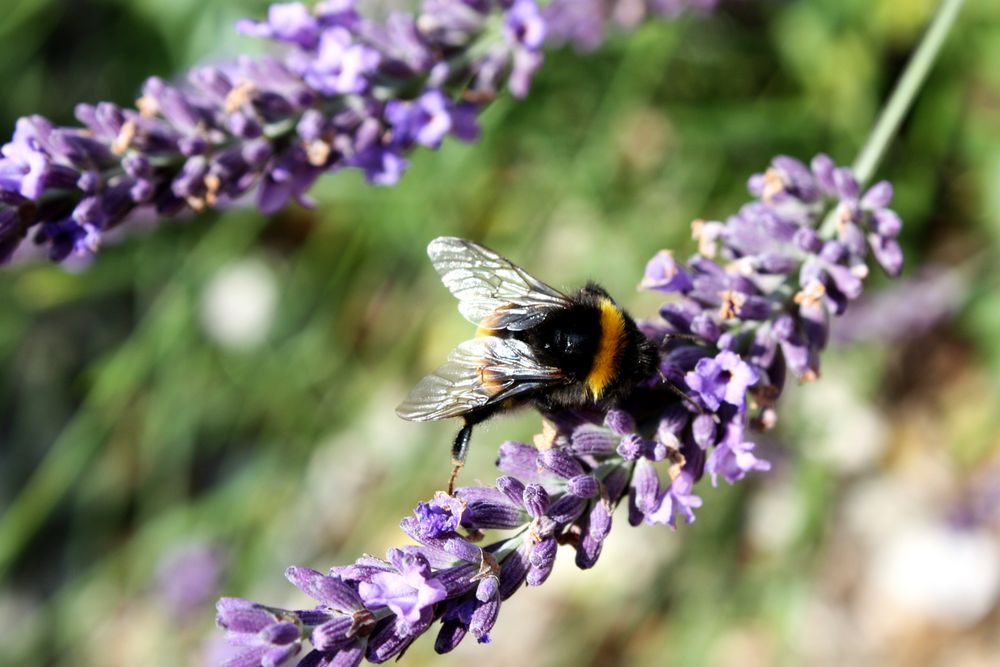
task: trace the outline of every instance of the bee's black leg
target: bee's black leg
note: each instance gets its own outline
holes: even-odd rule
[[[457,435],[452,448],[452,463],[454,467],[449,479],[447,490],[448,495],[452,495],[454,488],[454,484],[459,473],[464,465],[471,439],[472,429],[476,422],[467,418],[463,426]]]
[[[704,411],[702,407],[682,390],[665,376],[662,371],[658,371],[661,381],[673,392],[690,405],[700,414],[704,414]]]

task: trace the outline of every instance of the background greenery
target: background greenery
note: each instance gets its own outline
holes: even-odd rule
[[[0,285],[0,664],[203,665],[218,650],[212,603],[222,592],[292,606],[306,602],[281,576],[289,563],[324,568],[400,542],[397,520],[446,481],[452,424],[409,424],[396,419],[392,409],[412,384],[470,332],[424,257],[432,237],[448,233],[483,240],[555,285],[571,287],[594,277],[641,316],[653,314],[658,299],[634,292],[645,261],[661,247],[691,252],[690,220],[725,217],[746,200],[745,179],[780,152],[807,159],[820,150],[850,164],[935,5],[931,0],[742,1],[705,20],[655,24],[613,39],[597,53],[552,52],[526,101],[500,100],[484,114],[482,141],[419,153],[398,188],[372,189],[352,172],[323,179],[315,190],[316,210],[290,209],[270,220],[244,209],[155,225],[142,221],[87,268],[37,264],[3,268]],[[595,571],[577,572],[566,553],[546,586],[522,591],[503,608],[491,647],[466,643],[453,655],[437,659],[427,638],[405,656],[406,663],[576,665],[993,664],[1000,652],[994,571],[960,550],[971,533],[986,561],[998,551],[1000,300],[996,264],[1000,241],[1000,4],[970,0],[879,175],[895,183],[909,272],[936,265],[952,283],[950,318],[830,351],[820,383],[788,389],[779,429],[765,444],[776,469],[732,488],[699,487],[706,501],[696,524],[673,533],[662,527],[628,528],[621,518]],[[131,102],[143,79],[260,47],[230,29],[236,17],[263,15],[263,1],[5,0],[0,29],[0,127],[9,134],[18,116],[37,112],[67,123],[77,101]],[[530,438],[537,421],[526,414],[478,430],[463,480],[493,480],[495,446],[506,438]],[[221,569],[191,601],[180,600],[184,557],[208,553]],[[226,339],[209,322],[225,306],[258,312],[257,326]],[[961,608],[965,573],[983,601],[973,614]],[[974,504],[985,518],[957,533],[955,513]],[[915,570],[913,585],[891,579],[908,562]],[[894,321],[914,314],[889,294]],[[939,536],[932,546],[905,540],[913,532]],[[870,290],[893,289],[876,276]]]

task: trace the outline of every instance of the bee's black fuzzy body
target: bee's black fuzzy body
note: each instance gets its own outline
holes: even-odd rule
[[[465,422],[454,443],[452,455],[457,472],[465,458],[472,427],[495,414],[532,403],[545,414],[564,409],[613,406],[626,399],[637,385],[656,372],[659,359],[658,349],[639,330],[632,318],[597,284],[590,283],[572,295],[566,295],[527,274],[524,270],[484,247],[461,239],[443,237],[431,242],[428,252],[445,285],[459,298],[462,315],[478,324],[477,337],[460,344],[437,371],[423,379],[396,411],[403,418],[419,421],[462,416]]]
[[[626,398],[637,384],[654,373],[659,357],[655,347],[638,329],[631,317],[617,306],[605,290],[593,282],[569,297],[573,304],[551,313],[536,326],[524,331],[506,332],[507,336],[525,342],[534,352],[541,364],[560,368],[568,383],[542,388],[526,398],[544,412],[595,405],[606,406],[615,405]]]

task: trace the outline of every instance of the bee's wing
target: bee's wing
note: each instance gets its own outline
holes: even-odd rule
[[[446,287],[459,299],[459,310],[465,318],[484,328],[492,329],[525,330],[538,323],[550,310],[569,305],[570,301],[564,294],[532,276],[508,260],[488,249],[470,241],[453,237],[439,237],[428,245],[428,255]]]
[[[532,390],[565,382],[565,377],[560,369],[541,365],[535,358],[529,346],[521,341],[490,336],[481,336],[462,343],[449,354],[448,361],[433,373],[423,378],[396,409],[397,414],[404,419],[415,421],[435,420],[458,416],[489,405],[498,403]]]

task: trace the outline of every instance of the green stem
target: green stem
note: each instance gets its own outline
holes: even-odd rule
[[[853,166],[854,175],[861,184],[868,182],[872,177],[888,146],[926,79],[932,65],[935,61],[940,49],[952,26],[964,0],[943,0],[916,50],[913,54],[859,155]]]

